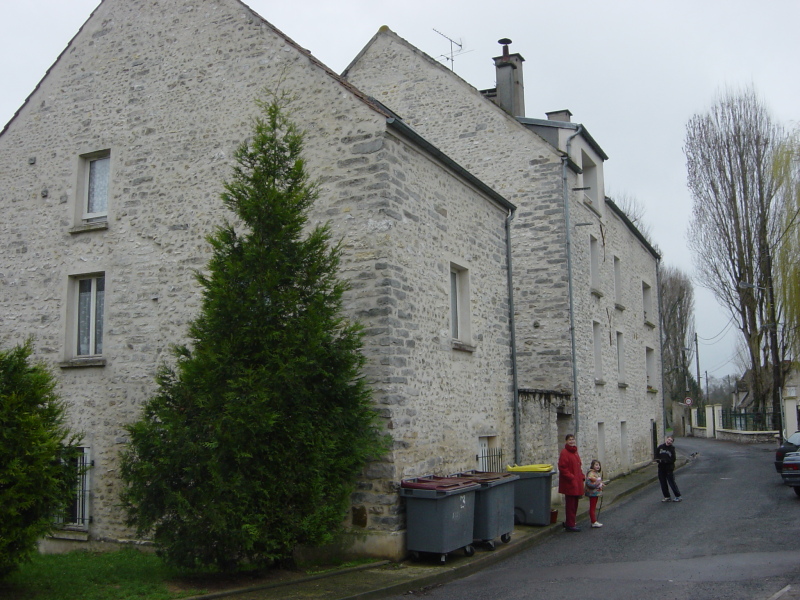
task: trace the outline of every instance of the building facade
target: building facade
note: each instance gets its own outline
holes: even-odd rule
[[[502,55],[495,58],[497,89],[480,91],[385,27],[372,38],[342,76],[395,111],[412,127],[519,207],[512,230],[516,356],[521,445],[518,460],[525,463],[554,462],[566,433],[577,433],[583,459],[599,458],[610,476],[651,461],[654,445],[663,428],[658,277],[659,255],[614,202],[606,198],[603,165],[608,157],[582,124],[572,122],[569,110],[550,112],[545,120],[525,117],[522,58],[504,46]]]
[[[33,337],[36,357],[56,371],[61,395],[69,405],[69,426],[82,433],[85,458],[91,466],[60,531],[46,545],[63,549],[103,542],[125,542],[132,536],[119,510],[119,454],[127,442],[124,426],[139,417],[142,404],[154,392],[157,367],[173,359],[170,346],[186,342],[188,324],[198,313],[202,298],[194,275],[211,258],[206,236],[230,217],[219,199],[237,147],[250,133],[258,99],[289,95],[291,117],[306,133],[305,151],[308,171],[320,184],[320,195],[311,215],[311,225],[327,220],[344,250],[340,274],[352,284],[344,303],[347,314],[365,325],[366,372],[383,425],[394,441],[390,452],[363,473],[346,522],[355,551],[395,559],[404,555],[404,514],[396,489],[401,478],[480,467],[476,459],[482,447],[513,447],[514,433],[507,225],[514,206],[333,72],[238,0],[181,1],[103,0],[0,135],[0,203],[6,216],[0,224],[0,345],[7,347]]]

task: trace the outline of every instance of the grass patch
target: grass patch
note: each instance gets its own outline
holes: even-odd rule
[[[178,590],[170,582],[180,577],[180,573],[164,564],[158,556],[133,549],[124,549],[111,552],[91,552],[81,551],[55,555],[36,555],[31,562],[23,564],[19,570],[0,582],[0,598],[7,600],[169,600],[205,593],[205,589],[180,586]]]
[[[19,570],[0,582],[0,600],[173,600],[212,592],[289,582],[311,575],[317,575],[377,561],[373,559],[362,559],[335,565],[317,565],[306,570],[291,570],[276,568],[258,570],[245,567],[234,573],[187,571],[169,567],[156,555],[133,548],[125,548],[117,551],[103,552],[77,551],[65,554],[35,555],[31,562],[23,564]]]

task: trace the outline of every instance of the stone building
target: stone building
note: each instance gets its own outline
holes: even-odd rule
[[[658,277],[659,254],[611,199],[605,198],[603,166],[608,157],[583,125],[573,122],[568,110],[547,113],[547,119],[526,118],[521,55],[509,53],[509,40],[501,40],[503,54],[495,58],[497,87],[482,92],[383,26],[343,73],[344,78],[392,109],[412,127],[519,207],[512,228],[512,241],[519,434],[518,460],[525,462],[555,462],[564,434],[576,431],[583,459],[600,458],[608,475],[620,474],[649,461],[663,425]]]
[[[157,366],[172,359],[169,346],[186,341],[187,325],[198,313],[201,293],[193,275],[211,256],[205,236],[230,216],[218,199],[236,147],[250,134],[256,99],[283,93],[293,96],[292,117],[306,132],[306,163],[321,192],[310,222],[328,221],[345,250],[341,274],[353,284],[345,302],[347,313],[365,324],[367,371],[377,409],[395,444],[387,456],[365,470],[347,522],[354,550],[395,559],[404,554],[404,517],[396,486],[404,477],[481,467],[476,457],[482,447],[511,449],[515,444],[508,256],[509,223],[515,207],[378,104],[370,100],[238,0],[103,0],[0,134],[0,308],[0,345],[5,348],[33,337],[36,357],[56,371],[61,395],[68,402],[70,426],[82,433],[85,457],[92,465],[60,532],[46,543],[51,548],[83,548],[95,543],[125,541],[131,536],[118,509],[118,457],[126,442],[124,425],[137,418],[142,404],[154,392]],[[570,385],[563,357],[555,356],[541,367],[558,366],[558,385]],[[550,311],[560,314],[567,306],[562,302]],[[543,314],[544,332],[553,329]]]

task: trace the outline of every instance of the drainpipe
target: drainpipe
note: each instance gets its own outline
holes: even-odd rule
[[[578,381],[578,370],[576,353],[575,330],[575,323],[572,266],[571,245],[571,229],[569,212],[570,206],[567,173],[567,164],[569,160],[572,141],[575,137],[581,134],[583,130],[583,126],[579,124],[577,131],[568,138],[566,144],[566,155],[562,157],[562,177],[566,235],[567,266],[568,276],[569,306],[570,334],[572,358],[573,392],[575,424],[574,433],[577,439],[579,428],[579,404]]]
[[[515,325],[514,291],[512,271],[511,228],[511,221],[514,217],[514,210],[510,209],[506,220],[507,266],[507,273],[509,304],[510,334],[513,396],[514,440],[514,448],[515,464],[520,464],[521,460],[520,443],[520,413],[518,383]]]
[[[672,405],[667,406],[667,400],[664,395],[665,389],[665,378],[663,358],[663,351],[666,341],[663,332],[664,325],[662,308],[663,306],[663,294],[661,282],[660,259],[656,259],[656,280],[658,287],[658,292],[657,296],[658,302],[658,309],[659,337],[661,341],[660,346],[661,380],[661,387],[662,417],[663,421],[662,428],[662,440],[666,435],[668,413]],[[673,422],[673,435],[675,425]],[[687,435],[684,431],[682,435]]]

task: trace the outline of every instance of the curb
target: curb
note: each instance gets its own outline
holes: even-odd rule
[[[451,582],[483,569],[487,568],[515,555],[560,532],[561,524],[553,524],[543,527],[527,526],[522,530],[514,530],[518,537],[507,544],[498,545],[495,551],[483,553],[462,564],[432,568],[431,574],[406,581],[392,584],[366,592],[348,596],[337,597],[337,600],[375,600],[389,596],[403,594],[413,589],[420,589]],[[245,588],[234,589],[187,597],[182,600],[215,600],[249,593],[301,584],[321,579],[331,578],[356,572],[380,568],[393,563],[385,560],[378,562],[307,576],[292,580],[258,585]],[[607,507],[612,507],[629,496],[658,480],[657,474],[653,474],[613,495],[609,494]],[[691,461],[683,457],[675,468],[682,468]],[[588,508],[578,512],[578,518],[583,520],[588,514]]]

